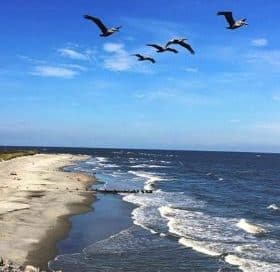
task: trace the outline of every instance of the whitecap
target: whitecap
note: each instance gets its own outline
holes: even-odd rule
[[[250,223],[245,219],[241,219],[236,225],[240,228],[247,232],[248,233],[256,235],[258,235],[266,233],[267,231],[262,227],[261,226]]]
[[[275,204],[272,204],[268,206],[267,209],[275,210],[279,210],[280,208],[280,207]]]
[[[279,272],[280,270],[280,264],[267,262],[254,260],[250,259],[243,258],[230,254],[225,257],[225,261],[230,264],[233,265],[238,266],[242,271],[247,272]]]
[[[139,165],[134,165],[130,167],[132,168],[166,168],[169,166],[156,165],[142,164],[137,164]]]
[[[211,256],[220,256],[222,252],[218,252],[217,249],[213,248],[206,243],[185,238],[180,238],[179,241],[179,243],[187,247],[189,247],[193,249],[198,252]]]
[[[102,162],[103,163],[108,161],[108,159],[104,157],[95,157],[95,158],[98,162]]]
[[[231,264],[239,266],[241,270],[248,272],[263,272],[280,271],[275,268],[280,268],[276,264],[278,256],[277,252],[278,248],[274,240],[266,240],[259,244],[259,241],[253,236],[246,236],[240,235],[239,230],[235,227],[236,219],[232,219],[213,217],[202,212],[178,209],[168,206],[159,207],[160,214],[168,220],[168,224],[169,232],[179,237],[179,243],[201,253],[211,256],[225,256],[225,261]],[[245,220],[241,220],[241,224],[249,232],[259,233],[264,230],[262,227],[249,223]],[[236,252],[237,256],[232,253],[225,255],[229,252]],[[243,243],[237,247],[236,243]],[[239,259],[238,255],[242,255]]]
[[[156,182],[164,180],[163,178],[159,176],[152,173],[149,173],[141,171],[130,171],[128,172],[136,176],[146,179],[144,189],[147,190],[153,190]]]
[[[118,168],[119,166],[115,164],[107,164],[103,167],[106,168]]]
[[[150,229],[151,234],[158,234],[158,232],[152,229]]]

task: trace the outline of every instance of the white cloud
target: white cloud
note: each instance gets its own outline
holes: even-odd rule
[[[71,78],[78,74],[78,72],[74,70],[66,68],[54,66],[36,66],[32,74],[33,75],[45,77],[52,77],[67,78]]]
[[[124,45],[120,43],[105,43],[103,47],[104,51],[108,52],[115,53],[123,52],[124,50]]]
[[[110,70],[115,71],[127,71],[131,69],[133,65],[133,60],[129,53],[124,49],[124,45],[120,43],[105,43],[103,47],[103,50],[108,53],[110,53],[110,55],[104,59],[104,67]]]
[[[256,47],[264,47],[268,45],[268,40],[264,38],[257,38],[259,39],[255,39],[251,41],[251,44]]]
[[[58,49],[58,52],[62,55],[60,56],[66,57],[72,59],[78,60],[82,60],[86,61],[90,59],[88,52],[80,52],[76,50],[68,48],[61,48],[63,49]]]
[[[122,43],[105,43],[103,46],[103,50],[107,53],[103,58],[103,66],[107,69],[113,71],[127,71],[140,73],[145,74],[154,74],[154,70],[152,70],[152,65],[149,63],[139,63],[136,58],[131,55],[132,54],[139,52],[145,53],[147,49],[146,47],[141,48],[137,48],[132,51],[130,51],[126,50],[125,45]]]

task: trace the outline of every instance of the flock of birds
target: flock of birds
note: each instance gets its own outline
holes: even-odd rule
[[[157,53],[170,52],[177,54],[178,50],[169,46],[174,45],[178,45],[188,50],[190,54],[195,54],[195,52],[189,43],[188,43],[186,38],[175,38],[168,41],[165,45],[153,44],[148,44],[146,45],[155,49]],[[84,18],[93,22],[99,28],[101,32],[100,37],[107,37],[115,33],[120,31],[121,26],[108,28],[99,18],[85,14]],[[248,25],[245,18],[239,20],[235,20],[231,11],[221,11],[216,14],[219,16],[224,16],[228,24],[227,28],[233,30],[241,27],[245,25]],[[149,56],[146,56],[140,53],[131,55],[138,57],[138,61],[149,61],[152,63],[156,63],[155,59]]]

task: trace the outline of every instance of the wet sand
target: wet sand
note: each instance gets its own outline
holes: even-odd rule
[[[80,173],[75,173],[63,172],[60,168],[73,164],[78,161],[87,159],[88,156],[64,154],[40,154],[36,155],[18,158],[0,163],[0,256],[10,260],[18,264],[29,264],[43,268],[47,268],[47,262],[56,255],[56,242],[66,237],[71,227],[69,217],[73,215],[89,211],[94,198],[92,192],[89,192],[85,189],[96,180],[95,179]]]

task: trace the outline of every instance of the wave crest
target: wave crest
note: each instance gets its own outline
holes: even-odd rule
[[[272,204],[268,206],[267,209],[276,210],[280,210],[280,207],[275,204]]]
[[[248,233],[256,235],[261,235],[266,233],[267,231],[262,227],[261,226],[250,223],[245,219],[241,219],[236,225],[241,229],[242,229]]]

